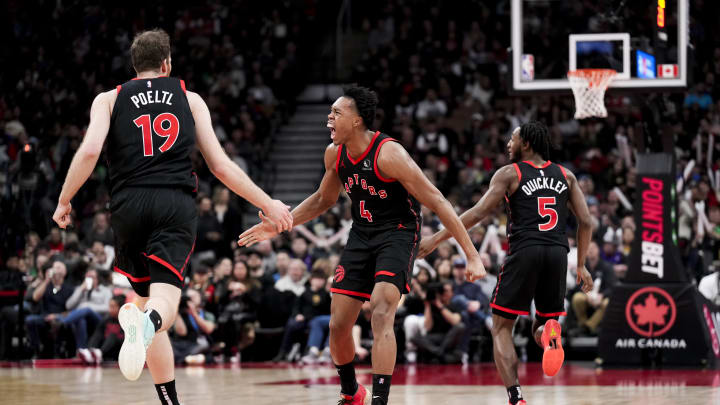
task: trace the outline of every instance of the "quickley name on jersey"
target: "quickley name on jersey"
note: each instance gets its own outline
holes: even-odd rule
[[[549,161],[538,168],[528,161],[513,164],[518,177],[519,184],[518,188],[512,195],[506,196],[506,200],[509,214],[508,238],[510,245],[510,251],[514,252],[523,247],[535,245],[558,245],[568,248],[566,229],[569,194],[567,179],[563,168]]]
[[[384,143],[396,140],[378,131],[373,137],[365,152],[357,159],[350,158],[345,145],[339,145],[336,167],[339,178],[352,202],[352,210],[353,226],[377,229],[392,228],[409,228],[418,231],[421,223],[420,212],[420,204],[397,180],[384,178],[378,169],[377,162],[379,151]]]
[[[192,170],[190,154],[195,146],[195,122],[187,99],[184,81],[175,78],[159,77],[148,79],[134,79],[117,87],[117,98],[113,108],[106,151],[108,162],[111,194],[122,188],[131,186],[183,188],[192,191],[197,188],[197,179]]]

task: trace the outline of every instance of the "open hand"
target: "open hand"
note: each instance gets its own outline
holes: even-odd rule
[[[272,200],[271,204],[264,208],[265,214],[276,226],[277,232],[289,231],[293,225],[293,218],[289,210],[291,206],[288,206],[279,200]]]
[[[238,241],[238,245],[250,247],[256,243],[269,239],[275,236],[279,233],[275,224],[270,218],[266,216],[260,211],[258,214],[262,221],[262,222],[252,227],[241,234]]]
[[[417,257],[419,260],[424,258],[437,248],[437,244],[438,245],[433,237],[425,239],[421,240],[421,241]]]
[[[578,268],[577,275],[577,279],[576,281],[579,286],[582,282],[581,288],[583,292],[587,294],[589,292],[593,289],[594,282],[591,275],[588,271],[585,266],[581,266],[583,267]]]

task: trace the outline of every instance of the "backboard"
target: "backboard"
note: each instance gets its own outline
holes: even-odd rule
[[[516,92],[535,92],[570,91],[567,71],[585,68],[609,68],[619,73],[610,85],[610,89],[621,89],[645,91],[680,90],[686,88],[688,80],[688,25],[689,13],[688,0],[511,0],[511,74],[512,89]]]

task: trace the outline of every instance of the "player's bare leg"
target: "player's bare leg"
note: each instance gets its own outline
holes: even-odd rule
[[[149,298],[140,298],[136,304],[124,304],[119,315],[121,325],[126,336],[119,357],[119,364],[122,372],[129,380],[135,380],[139,377],[146,361],[160,399],[163,403],[178,404],[174,378],[174,361],[172,347],[166,331],[173,325],[177,311],[181,293],[180,288],[169,284],[161,283],[152,283],[150,287]],[[141,312],[138,306],[144,308],[145,312]]]
[[[514,405],[524,403],[517,375],[518,360],[512,336],[512,332],[515,321],[514,319],[509,319],[493,314],[493,325],[492,329],[494,361],[499,374],[508,392],[510,403]]]
[[[383,405],[387,404],[391,383],[391,379],[395,365],[397,350],[394,328],[395,315],[401,295],[397,287],[386,281],[375,284],[371,298],[371,305],[372,317],[371,322],[374,340],[372,350],[373,378],[372,405]]]
[[[341,397],[345,404],[362,405],[368,402],[369,396],[365,388],[357,383],[355,375],[355,370],[352,362],[355,356],[355,347],[352,335],[352,330],[362,307],[362,301],[340,294],[333,294],[331,302],[331,317],[329,327],[329,342],[331,355],[341,380]]]
[[[543,357],[543,370],[546,375],[553,376],[559,371],[564,361],[564,349],[562,348],[561,331],[561,326],[557,320],[551,318],[544,323],[536,319],[533,324],[533,336],[537,344],[544,350]]]

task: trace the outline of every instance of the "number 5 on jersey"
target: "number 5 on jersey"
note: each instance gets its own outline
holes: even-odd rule
[[[152,134],[153,130],[159,136],[167,138],[165,142],[161,145],[159,149],[161,153],[168,151],[174,144],[179,133],[179,120],[174,114],[166,112],[158,115],[152,122],[152,127],[149,113],[142,115],[133,120],[136,126],[142,130],[144,156],[148,157],[154,154]]]
[[[549,231],[553,229],[557,226],[558,219],[558,215],[556,210],[549,207],[556,204],[556,197],[537,197],[538,205],[538,213],[542,218],[549,217],[548,221],[544,223],[539,223],[538,227],[540,231]]]

